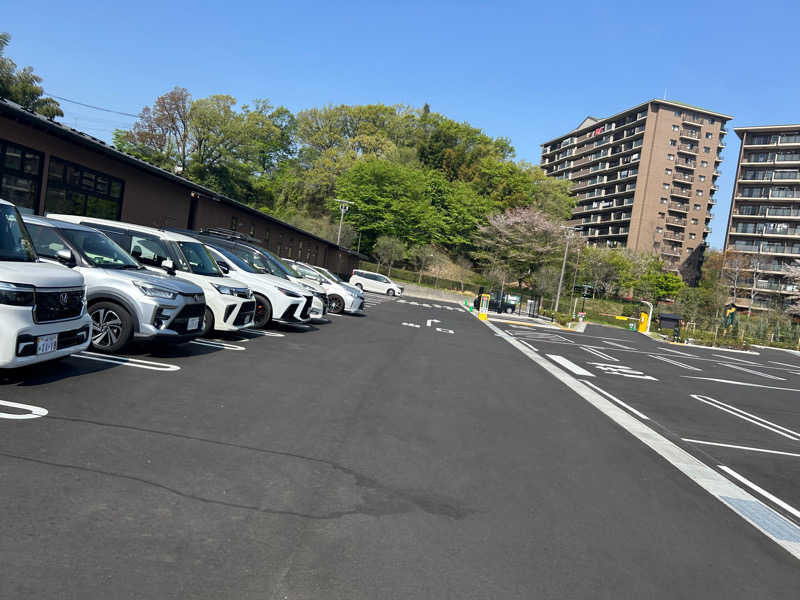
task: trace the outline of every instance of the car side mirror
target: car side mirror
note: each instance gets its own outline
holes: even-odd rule
[[[160,261],[160,266],[167,271],[168,274],[173,275],[175,274],[175,270],[173,261],[169,258],[165,258]]]
[[[68,249],[61,249],[56,252],[55,257],[59,262],[68,266],[73,266],[76,264],[73,255],[72,251]]]
[[[216,261],[216,262],[223,274],[229,274],[230,270],[230,268],[228,264],[224,261],[220,260]]]

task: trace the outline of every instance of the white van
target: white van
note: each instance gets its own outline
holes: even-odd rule
[[[358,269],[352,271],[349,283],[365,291],[375,292],[392,296],[401,296],[404,288],[396,284],[390,279],[382,274]]]
[[[65,267],[39,261],[30,238],[19,214],[13,204],[0,199],[0,323],[0,368],[13,368],[62,357],[86,349],[91,341],[91,320],[86,310],[86,292],[83,276]]]
[[[48,214],[48,218],[82,224],[100,230],[133,256],[140,263],[152,270],[178,276],[198,285],[204,292],[206,306],[203,321],[203,335],[209,335],[212,330],[225,331],[235,331],[253,325],[256,304],[251,290],[244,284],[224,275],[215,261],[203,244],[188,236],[170,231],[104,219],[72,215]]]

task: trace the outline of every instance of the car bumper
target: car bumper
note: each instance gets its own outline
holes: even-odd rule
[[[214,325],[215,330],[222,331],[236,331],[253,325],[255,310],[255,300],[251,299],[241,299],[237,298],[232,301],[224,300],[219,302],[214,305],[209,304],[214,315],[215,324]]]
[[[310,296],[295,299],[284,308],[277,320],[288,323],[300,323],[307,322],[310,317],[310,307],[309,298],[313,298]],[[309,308],[305,308],[307,304],[309,304]]]
[[[16,368],[62,357],[87,349],[91,340],[91,319],[87,313],[78,318],[60,322],[37,324],[33,323],[32,310],[28,307],[3,307],[2,321],[3,325],[0,335],[0,368]],[[36,354],[36,341],[39,336],[59,334],[56,350],[42,354]]]
[[[365,305],[363,297],[356,297],[345,301],[344,312],[351,313],[360,313],[365,312]]]

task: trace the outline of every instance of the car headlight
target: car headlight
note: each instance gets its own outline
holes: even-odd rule
[[[132,282],[141,292],[147,296],[165,299],[173,300],[177,297],[178,293],[168,289],[162,288],[139,282]]]
[[[221,294],[226,295],[236,295],[236,289],[226,285],[222,284],[216,284],[212,283],[213,287]]]
[[[303,296],[302,295],[294,291],[279,287],[276,287],[277,290],[283,294],[287,296],[295,298],[299,298]]]
[[[34,306],[34,287],[29,285],[23,285],[7,282],[0,282],[0,304],[19,306]]]

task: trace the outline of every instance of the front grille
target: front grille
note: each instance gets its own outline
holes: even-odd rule
[[[306,319],[309,317],[311,305],[312,305],[313,299],[312,297],[306,297],[306,299],[300,315],[302,319]]]
[[[89,333],[89,327],[85,325],[85,327],[78,329],[58,333],[58,339],[57,348],[61,349],[79,345],[83,343],[88,339]]]
[[[185,301],[190,302],[205,303],[205,298],[203,293],[195,294],[189,294],[181,293],[180,295],[187,299]]]
[[[240,290],[242,291],[237,291],[235,295],[241,298],[242,298],[246,299],[251,297],[249,291]]]
[[[242,304],[241,308],[234,321],[234,326],[241,326],[246,324],[247,322],[252,321],[256,303],[254,301],[250,301]]]
[[[202,327],[202,318],[205,313],[205,304],[193,304],[184,306],[171,322],[168,327],[180,334],[184,334],[189,333],[188,326],[189,319],[194,318],[199,318],[201,319],[200,323]],[[199,331],[199,329],[195,329],[191,331]]]
[[[70,290],[36,291],[35,298],[34,318],[37,323],[41,323],[71,319],[80,316],[83,310],[84,290]]]

